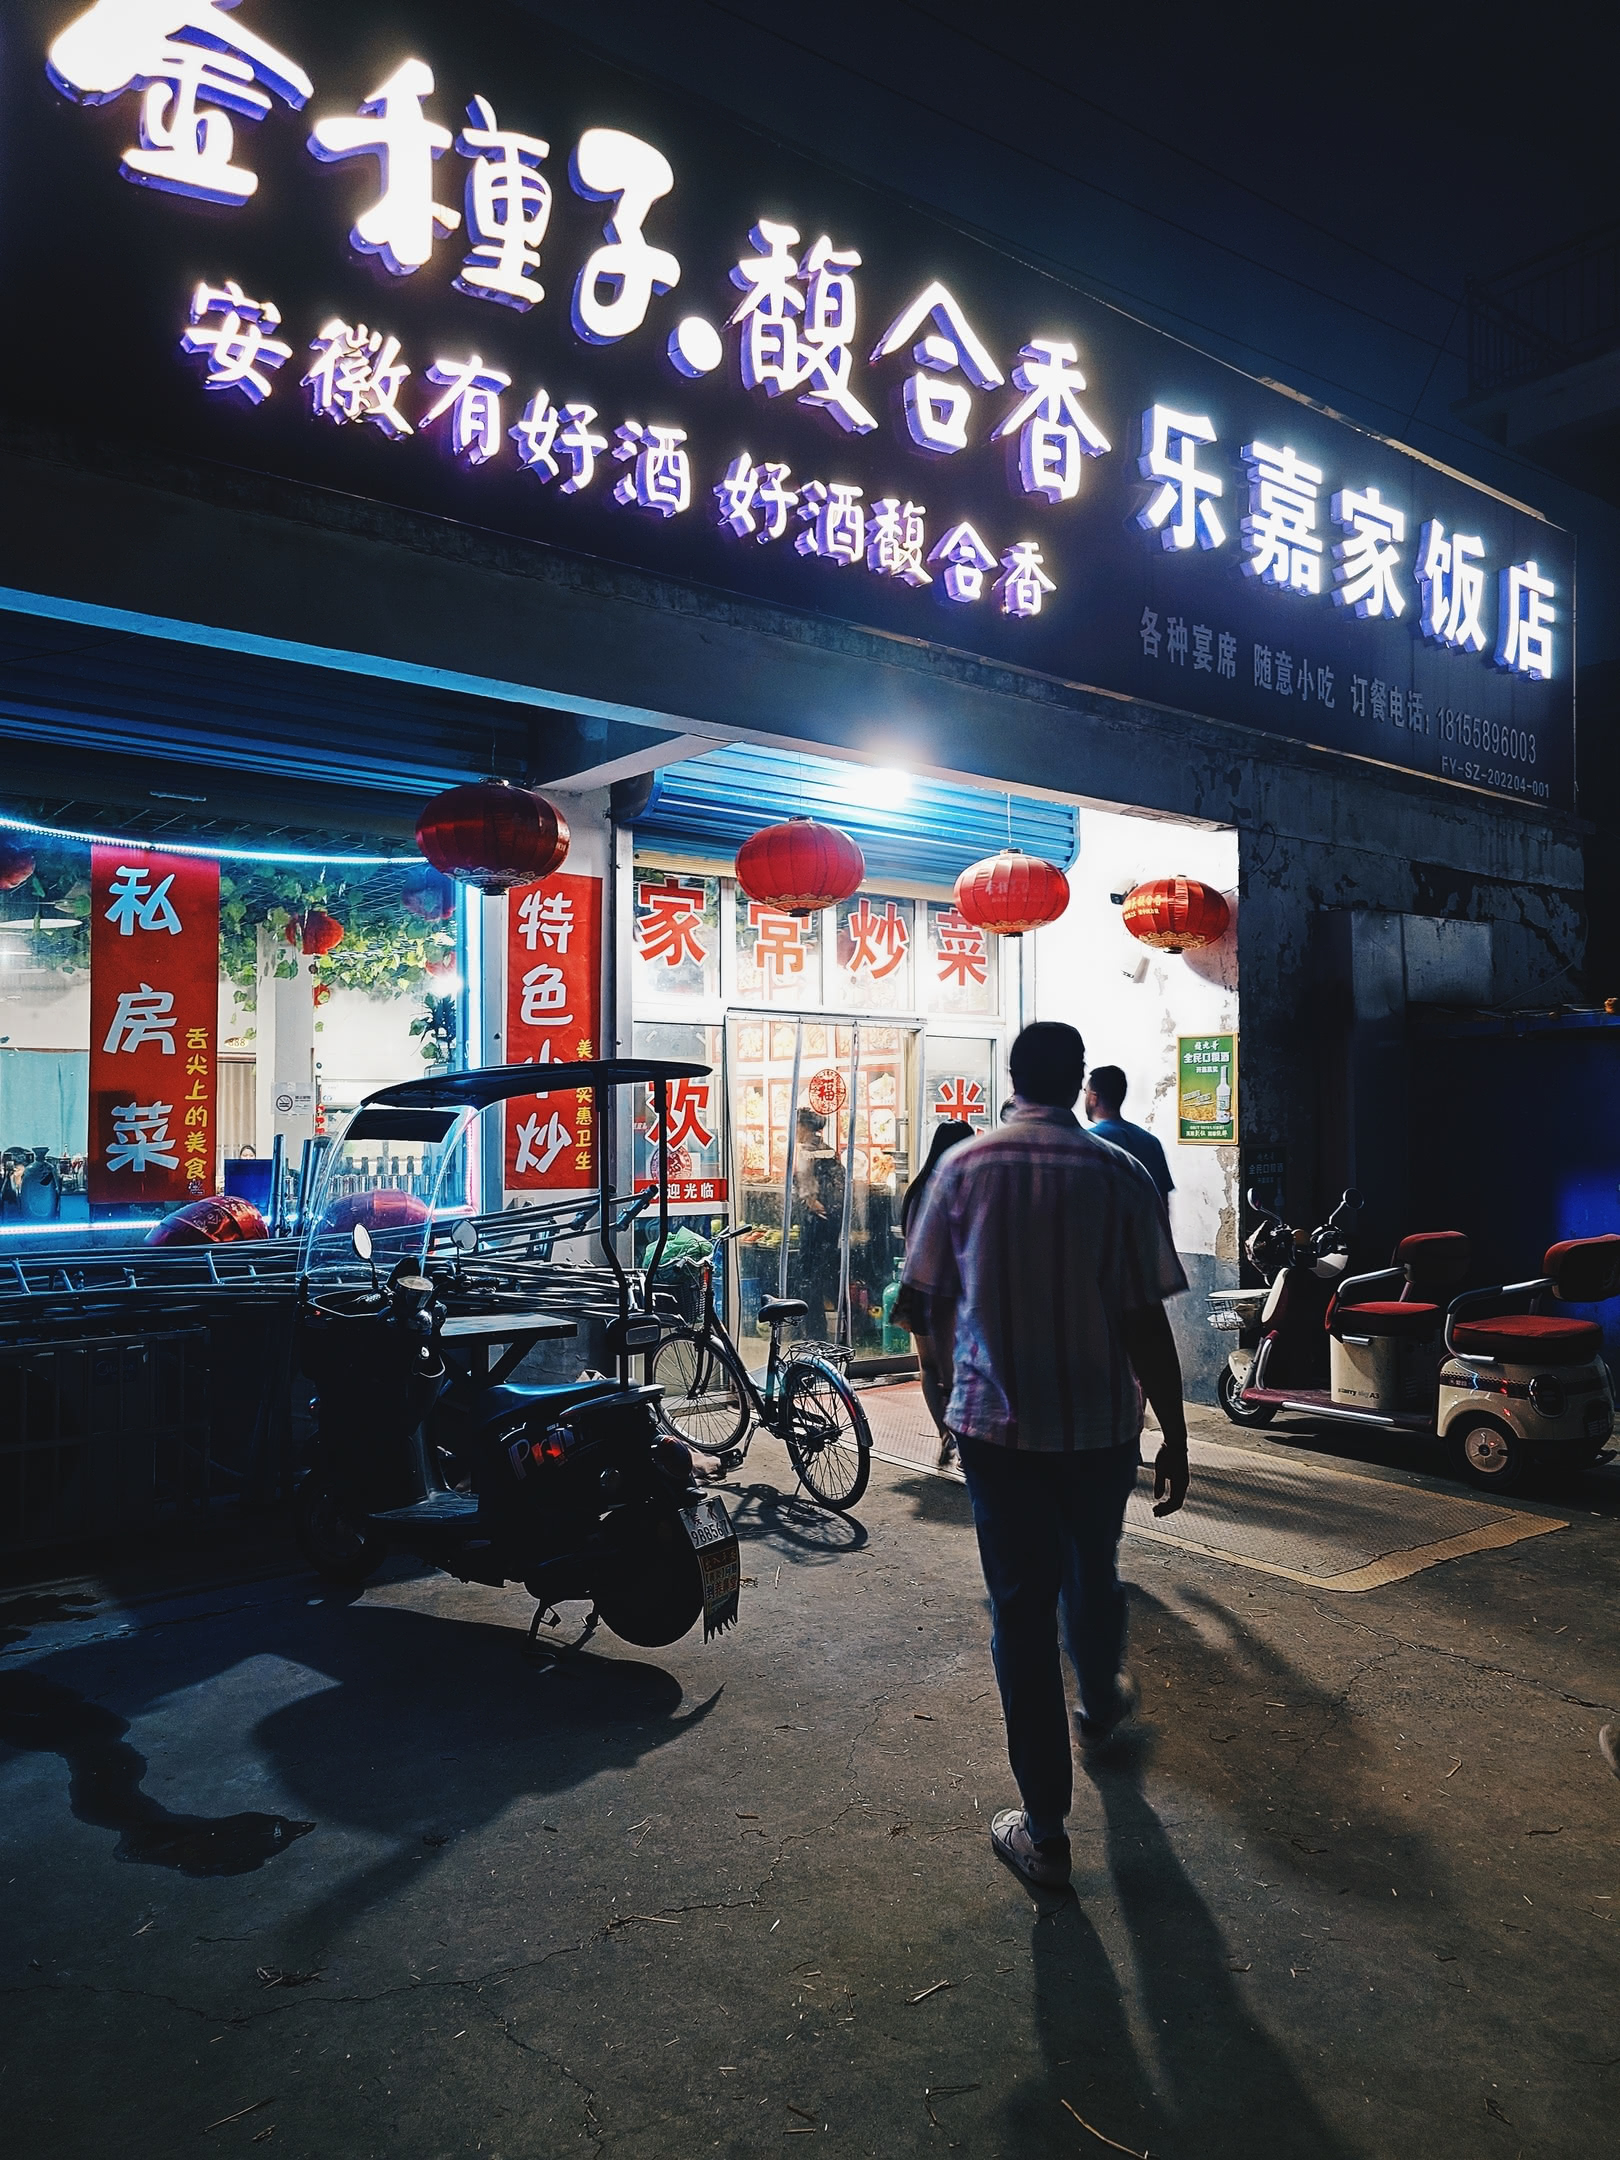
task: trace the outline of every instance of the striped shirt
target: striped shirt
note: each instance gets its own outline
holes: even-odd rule
[[[1188,1287],[1153,1182],[1136,1161],[1084,1131],[1070,1110],[1019,1103],[1000,1128],[954,1148],[936,1167],[907,1245],[903,1280],[922,1293],[956,1301],[953,1383],[946,1420],[953,1431],[1000,1445],[1038,1451],[1097,1449],[1134,1443],[1141,1433],[1141,1396],[1120,1332],[1120,1316],[1156,1304]]]

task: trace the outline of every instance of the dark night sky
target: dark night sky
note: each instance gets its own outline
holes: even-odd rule
[[[1494,273],[1620,217],[1620,165],[1613,154],[1617,38],[1612,8],[1573,6],[1196,6],[1180,0],[1110,10],[942,0],[831,0],[795,12],[749,0],[622,0],[610,11],[523,0],[528,11],[983,234],[1252,373],[1273,377],[1536,506],[1578,533],[1582,549],[1582,660],[1620,652],[1606,597],[1620,578],[1620,513],[1478,436],[1451,408],[1466,390],[1465,278]]]

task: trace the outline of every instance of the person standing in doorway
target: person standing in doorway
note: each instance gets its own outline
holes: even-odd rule
[[[939,1461],[947,1464],[955,1455],[955,1442],[946,1420],[947,1383],[935,1359],[933,1342],[925,1320],[911,1330],[916,1343],[921,1393],[939,1438]],[[901,1205],[901,1239],[908,1240],[934,1171],[948,1152],[974,1137],[974,1127],[962,1120],[941,1120],[935,1128],[928,1154],[916,1177],[908,1184]],[[912,1301],[903,1296],[896,1301],[896,1318],[905,1326]]]
[[[1059,1646],[1059,1618],[1079,1683],[1079,1741],[1088,1752],[1105,1744],[1134,1710],[1135,1690],[1122,1672],[1127,1618],[1116,1553],[1138,1465],[1144,1391],[1163,1433],[1153,1475],[1157,1515],[1181,1507],[1190,1480],[1180,1368],[1163,1301],[1187,1287],[1160,1202],[1139,1167],[1083,1131],[1073,1111],[1084,1077],[1084,1045],[1075,1028],[1041,1021],[1022,1030],[1009,1056],[1016,1103],[1006,1124],[955,1149],[937,1166],[908,1242],[903,1280],[924,1309],[941,1371],[952,1374],[946,1422],[957,1435],[992,1612],[992,1652],[1021,1809],[998,1812],[990,1826],[993,1849],[1030,1884],[1052,1889],[1068,1883],[1071,1861],[1065,1822],[1072,1796],[1072,1749]]]
[[[1087,1077],[1084,1104],[1090,1130],[1099,1138],[1125,1150],[1143,1164],[1167,1208],[1174,1184],[1161,1143],[1148,1129],[1123,1119],[1121,1113],[1128,1086],[1126,1073],[1116,1065],[1093,1066]]]
[[[793,1178],[793,1223],[798,1232],[799,1293],[807,1302],[806,1330],[811,1339],[826,1340],[836,1331],[840,1286],[845,1177],[843,1165],[825,1139],[826,1117],[807,1104],[797,1108]]]

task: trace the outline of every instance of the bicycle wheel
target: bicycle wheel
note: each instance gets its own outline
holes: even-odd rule
[[[827,1508],[841,1512],[855,1506],[869,1484],[872,1436],[863,1408],[842,1375],[820,1359],[802,1358],[789,1361],[783,1380],[784,1414],[782,1433],[797,1475],[810,1493]]]
[[[648,1382],[664,1389],[657,1413],[661,1424],[677,1438],[706,1453],[719,1456],[740,1445],[748,1429],[751,1413],[745,1381],[728,1344],[711,1333],[682,1330],[666,1335],[648,1360]]]

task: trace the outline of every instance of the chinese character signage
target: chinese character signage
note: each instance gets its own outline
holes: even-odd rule
[[[1567,806],[1572,790],[1574,559],[1570,538],[1515,504],[1206,357],[658,85],[628,78],[504,0],[376,0],[340,9],[305,1],[12,0],[6,89],[8,305],[33,334],[9,340],[0,368],[16,409],[434,513],[873,627],[1535,802]],[[64,264],[72,267],[73,335],[60,332]]]
[[[1177,1092],[1178,1096],[1178,1140],[1190,1144],[1233,1144],[1238,1136],[1237,1035],[1223,1034],[1178,1038]]]
[[[837,1001],[844,1006],[867,1012],[914,1010],[913,953],[915,902],[864,893],[836,908]]]
[[[216,861],[99,843],[91,849],[89,1141],[88,1192],[92,1206],[165,1207],[213,1193],[216,1179],[217,1030],[219,959],[219,869]]]
[[[719,879],[681,871],[638,868],[634,879],[635,913],[633,936],[634,1003],[637,1011],[653,1004],[717,1001],[720,995]]]
[[[596,877],[558,873],[508,894],[506,1037],[506,1062],[571,1063],[600,1055],[602,881]],[[588,1087],[513,1101],[506,1108],[505,1186],[509,1192],[575,1190],[593,1185],[597,1176],[594,1097]]]
[[[998,941],[961,915],[953,902],[941,903],[926,902],[928,944],[925,962],[925,997],[928,1009],[943,1014],[993,1015],[998,1009],[998,988],[995,975]]]

